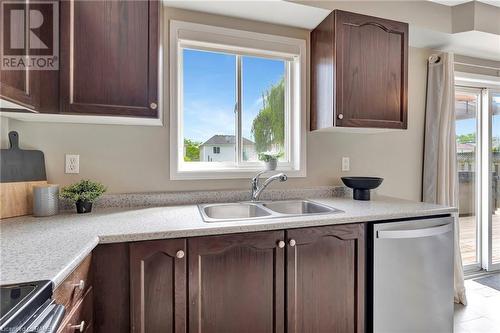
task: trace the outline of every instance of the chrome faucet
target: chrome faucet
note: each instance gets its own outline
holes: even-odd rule
[[[260,171],[256,176],[252,178],[251,185],[251,200],[254,201],[258,201],[261,194],[272,181],[278,180],[282,182],[286,181],[288,177],[287,176],[286,174],[282,173],[275,174],[267,179],[265,181],[262,185],[263,186],[259,186],[259,179],[261,175],[268,171]]]

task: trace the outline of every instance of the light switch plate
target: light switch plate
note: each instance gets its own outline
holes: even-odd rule
[[[350,158],[348,157],[342,157],[342,163],[341,170],[344,171],[350,171]]]
[[[65,173],[68,174],[78,174],[79,172],[79,155],[74,155],[66,154],[65,157]]]

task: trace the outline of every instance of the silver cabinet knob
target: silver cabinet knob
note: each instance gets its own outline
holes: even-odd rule
[[[84,280],[80,280],[78,283],[73,285],[76,288],[80,290],[84,290],[85,286],[85,282]]]
[[[150,108],[154,110],[157,109],[158,105],[156,103],[153,102],[150,104]]]
[[[70,325],[70,328],[76,331],[83,332],[85,327],[85,321],[81,321],[81,323],[76,325]]]
[[[296,241],[294,239],[290,239],[289,244],[292,248],[293,247],[296,245]]]
[[[176,252],[176,257],[180,259],[184,257],[185,255],[184,251],[182,250],[180,250]]]
[[[339,114],[338,117],[338,119],[342,120],[344,118],[343,114]]]
[[[281,241],[278,242],[278,247],[280,248],[284,248],[286,244],[285,243],[285,242],[281,240]]]

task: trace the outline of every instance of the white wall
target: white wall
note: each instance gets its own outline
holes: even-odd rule
[[[222,189],[245,189],[249,187],[249,179],[232,180],[170,181],[169,176],[169,132],[167,126],[156,127],[77,124],[32,123],[10,120],[9,128],[20,132],[21,146],[43,150],[45,154],[48,178],[51,183],[67,184],[83,178],[91,178],[104,182],[112,193],[155,191]],[[341,184],[340,177],[344,175],[369,175],[385,177],[380,193],[416,200],[420,200],[421,184],[426,68],[426,60],[431,51],[423,49],[409,48],[409,108],[408,130],[375,134],[333,133],[307,133],[307,177],[291,179],[285,183],[271,185],[282,187],[300,187]],[[267,33],[271,33],[309,40],[309,32],[305,30],[222,17],[173,9],[165,9],[165,14],[172,18]],[[64,174],[64,153],[80,154],[80,175]],[[351,157],[351,172],[340,172],[342,156]],[[167,86],[164,95],[168,102]],[[168,110],[165,110],[165,119],[168,119]]]
[[[9,119],[4,117],[0,117],[0,148],[4,149],[9,147],[8,135],[7,134],[9,130]]]
[[[235,145],[203,145],[200,153],[201,157],[201,161],[223,162],[230,161],[235,161]],[[220,153],[216,154],[212,151],[214,147],[220,147]]]

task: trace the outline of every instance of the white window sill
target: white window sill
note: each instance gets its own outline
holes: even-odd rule
[[[265,170],[261,167],[257,168],[246,168],[236,169],[232,168],[208,170],[204,171],[196,170],[180,170],[171,174],[171,180],[197,180],[220,179],[249,179],[255,176],[260,171]],[[284,167],[286,168],[279,168],[274,171],[268,171],[269,174],[283,172],[289,177],[294,178],[306,177],[307,175],[306,170],[294,170]]]

